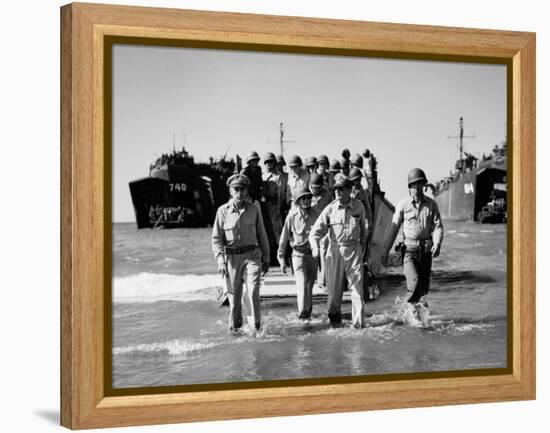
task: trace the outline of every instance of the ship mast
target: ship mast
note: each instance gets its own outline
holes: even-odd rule
[[[284,154],[284,144],[287,143],[291,143],[296,141],[294,140],[285,140],[284,137],[284,128],[283,123],[281,120],[279,128],[280,130],[280,150],[282,157]]]
[[[463,154],[464,154],[463,138],[475,138],[475,134],[467,136],[464,135],[464,124],[463,117],[460,117],[459,124],[460,131],[458,136],[452,136],[448,135],[448,139],[460,138],[459,139],[459,161],[461,162],[461,166],[460,171],[463,172],[465,167],[464,161],[465,159]]]
[[[281,155],[283,155],[284,149],[284,144],[283,146],[284,140],[284,131],[283,122],[281,122],[280,125],[280,151]]]
[[[287,143],[292,143],[296,141],[294,140],[285,140],[284,137],[284,129],[283,122],[281,121],[279,126],[280,134],[280,138],[279,142],[280,148],[280,153],[283,157],[284,153],[284,144]],[[276,142],[270,141],[267,142],[270,143],[274,143]]]

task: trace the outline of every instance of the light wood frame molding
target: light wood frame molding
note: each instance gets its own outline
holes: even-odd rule
[[[61,424],[74,429],[274,416],[533,399],[535,395],[535,35],[531,33],[289,17],[75,3],[61,7]],[[452,377],[386,378],[361,382],[249,388],[114,396],[106,393],[105,362],[105,277],[110,263],[106,262],[105,248],[110,230],[110,205],[105,199],[111,187],[105,176],[107,156],[104,146],[104,116],[111,113],[104,103],[104,51],[106,37],[125,37],[218,44],[269,51],[308,52],[337,52],[354,55],[406,58],[445,58],[467,61],[481,60],[507,64],[509,69],[508,128],[512,213],[508,228],[508,246],[514,253],[508,256],[509,314],[511,320],[508,345],[510,370],[501,374],[480,374]]]

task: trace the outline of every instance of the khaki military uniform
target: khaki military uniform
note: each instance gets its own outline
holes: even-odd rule
[[[397,228],[403,225],[405,252],[403,259],[403,269],[407,282],[408,302],[415,303],[429,292],[432,258],[431,249],[433,245],[441,246],[443,239],[443,227],[437,203],[431,198],[424,196],[418,203],[409,196],[398,203],[391,223]]]
[[[310,175],[308,171],[302,169],[297,176],[294,172],[290,172],[288,176],[287,202],[288,203],[292,203],[294,206],[297,193],[304,188],[309,188],[310,179]]]
[[[259,208],[255,205],[247,201],[242,209],[237,208],[233,200],[219,207],[215,219],[212,235],[212,248],[216,259],[222,254],[226,259],[228,274],[228,297],[230,305],[229,320],[229,329],[239,329],[243,325],[242,306],[242,299],[244,298],[251,311],[248,311],[249,321],[253,320],[257,328],[261,321],[260,306],[261,260],[269,262],[270,251],[267,236]],[[247,277],[247,290],[243,290],[243,276]]]
[[[341,323],[341,306],[343,291],[343,282],[346,278],[351,291],[352,309],[352,319],[354,327],[364,327],[363,280],[363,252],[367,238],[367,232],[365,210],[362,204],[355,199],[351,199],[345,207],[336,200],[328,205],[319,216],[311,231],[310,242],[313,248],[319,248],[319,243],[325,234],[329,233],[329,245],[326,256],[328,303],[328,313],[331,323]]]
[[[319,211],[312,207],[307,213],[301,208],[295,207],[289,213],[285,221],[279,244],[278,257],[280,263],[284,263],[287,244],[290,240],[290,245],[292,249],[292,262],[296,281],[297,293],[297,300],[299,317],[305,319],[310,317],[312,309],[312,292],[318,268],[318,264],[317,259],[312,256],[312,251],[309,242],[309,236],[311,228],[319,215]]]
[[[320,268],[318,273],[317,280],[318,284],[325,286],[326,284],[326,265],[325,260],[326,252],[328,248],[329,239],[327,234],[320,242]],[[318,211],[319,215],[329,203],[330,204],[332,200],[332,196],[328,190],[323,189],[319,195],[312,195],[312,206]]]

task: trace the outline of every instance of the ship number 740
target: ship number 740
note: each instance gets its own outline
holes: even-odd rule
[[[176,191],[186,191],[187,189],[187,187],[185,183],[170,183],[169,186],[170,186],[170,190],[171,192]]]

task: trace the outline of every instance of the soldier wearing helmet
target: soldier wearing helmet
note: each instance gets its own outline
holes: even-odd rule
[[[265,207],[266,209],[265,216],[269,218],[270,224],[266,224],[266,228],[272,233],[267,233],[270,240],[270,247],[273,253],[276,250],[281,233],[283,221],[281,213],[283,206],[284,195],[280,194],[283,187],[281,174],[276,167],[276,156],[272,153],[268,151],[263,160],[267,170],[262,174],[263,184],[263,190],[265,201]]]
[[[339,173],[341,169],[339,160],[335,159],[333,159],[329,167],[329,172],[334,176]]]
[[[374,167],[374,157],[372,153],[371,153],[369,149],[364,149],[363,154],[362,153],[364,163],[363,168],[364,173],[369,192],[371,196],[373,191],[374,183],[373,175]]]
[[[259,330],[261,325],[260,304],[260,289],[261,275],[269,269],[270,250],[262,217],[258,206],[252,204],[248,198],[249,179],[245,175],[235,174],[229,178],[227,182],[232,198],[225,204],[218,208],[213,226],[212,237],[212,249],[218,264],[218,271],[225,277],[227,294],[230,306],[229,319],[229,331],[236,331],[243,325],[242,302],[243,296],[247,296],[251,311],[247,313],[253,317],[255,329]],[[243,280],[246,276],[248,290],[243,291]]]
[[[349,176],[350,167],[350,163],[349,159],[345,158],[341,158],[339,162],[340,166],[340,173],[347,177],[348,176]]]
[[[370,197],[369,191],[371,190],[370,186],[368,182],[366,170],[364,168],[364,161],[363,157],[359,154],[357,152],[351,159],[351,169],[356,168],[360,170],[362,176],[361,177],[361,184],[363,188],[367,192],[367,196]]]
[[[276,160],[276,164],[278,169],[282,172],[284,172],[284,167],[286,166],[286,162],[283,156],[281,155],[277,155]]]
[[[280,175],[281,183],[281,187],[279,192],[281,195],[280,201],[281,205],[281,209],[282,221],[284,221],[288,212],[290,205],[287,201],[288,191],[288,173],[283,169],[286,165],[286,161],[282,155],[277,155],[276,160],[276,165]]]
[[[250,182],[249,191],[249,196],[252,201],[257,201],[258,205],[263,199],[263,190],[262,171],[259,165],[260,158],[257,152],[251,151],[247,156],[246,162],[247,162],[246,167],[241,170],[241,174],[247,176]]]
[[[312,255],[312,251],[309,242],[309,236],[311,228],[315,222],[320,212],[315,208],[311,206],[312,193],[306,188],[303,188],[297,192],[295,201],[296,206],[291,209],[285,221],[279,244],[278,253],[278,258],[282,272],[286,274],[287,268],[285,259],[287,244],[290,244],[292,251],[292,264],[296,281],[297,293],[298,314],[300,319],[310,319],[312,308],[312,292],[318,269],[318,262]]]
[[[365,208],[366,216],[369,228],[373,227],[373,215],[368,194],[368,192],[364,190],[362,183],[363,177],[363,173],[359,167],[355,167],[350,170],[350,175],[349,177],[353,184],[352,192],[351,197],[361,202]]]
[[[311,156],[305,159],[305,166],[310,175],[311,175],[316,172],[317,166],[317,159],[315,156]]]
[[[349,150],[350,149],[345,148],[342,152],[341,154],[342,158],[347,160],[349,164],[351,154]]]
[[[432,259],[439,255],[443,237],[443,227],[438,207],[434,200],[424,195],[424,187],[427,183],[426,175],[422,169],[414,168],[408,174],[409,197],[400,201],[396,207],[392,222],[392,226],[385,240],[384,249],[383,263],[387,265],[387,255],[394,242],[401,225],[403,225],[404,246],[403,269],[407,281],[408,303],[415,304],[422,301],[422,297],[426,295],[429,290]]]
[[[352,183],[348,178],[342,175],[336,175],[335,182],[336,199],[323,210],[311,230],[310,241],[313,257],[320,257],[320,241],[328,234],[330,240],[326,258],[326,271],[328,299],[328,314],[331,324],[342,323],[341,306],[343,291],[343,283],[345,279],[351,291],[352,309],[352,322],[354,327],[359,328],[364,326],[363,269],[363,253],[367,241],[368,229],[363,205],[358,201],[351,198]]]
[[[303,169],[302,164],[302,159],[297,155],[293,155],[289,160],[288,164],[291,171],[289,175],[287,193],[287,202],[292,204],[294,206],[295,204],[296,194],[304,188],[308,188],[310,181],[310,175],[308,171]]]
[[[325,155],[320,155],[317,161],[318,168],[316,172],[322,177],[324,184],[324,188],[329,192],[331,197],[334,197],[334,177],[333,173],[329,171],[330,166],[328,157]]]
[[[310,190],[313,194],[312,201],[312,206],[317,208],[320,212],[332,201],[332,197],[327,189],[324,181],[322,176],[318,173],[314,173],[311,177],[310,184]]]

